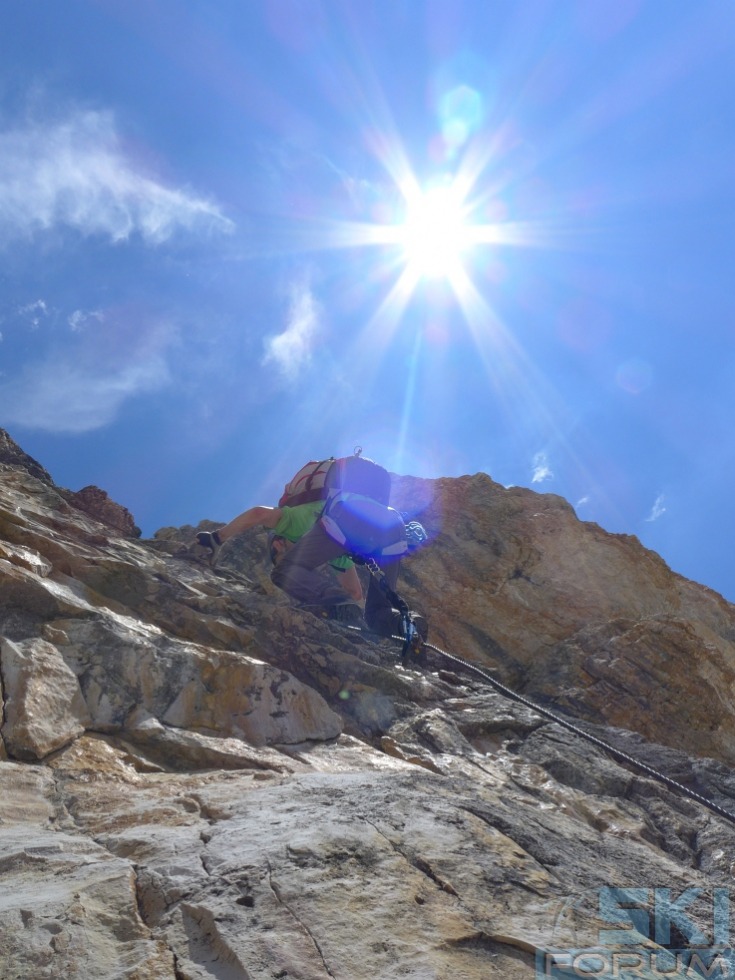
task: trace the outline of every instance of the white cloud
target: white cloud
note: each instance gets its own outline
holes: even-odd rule
[[[86,311],[80,309],[75,311],[68,317],[67,321],[72,331],[76,333],[80,332],[86,328],[92,320],[102,323],[105,318],[103,312],[98,310]]]
[[[266,339],[263,364],[274,363],[287,378],[293,378],[310,362],[311,354],[321,326],[320,308],[308,284],[302,283],[293,287],[286,328],[283,332]]]
[[[40,299],[22,306],[18,310],[18,315],[28,320],[33,330],[39,327],[42,317],[48,316],[49,311],[46,302]]]
[[[659,494],[656,499],[649,515],[644,519],[648,522],[653,522],[657,520],[666,512],[666,508],[664,505],[665,498],[663,494]]]
[[[539,483],[553,478],[554,475],[550,467],[546,452],[538,452],[533,456],[532,467],[533,471],[532,480],[533,483]]]
[[[121,145],[111,113],[87,111],[74,113],[61,123],[29,125],[0,133],[0,233],[5,241],[62,226],[74,229],[84,235],[104,235],[116,243],[138,233],[148,244],[159,244],[180,231],[230,231],[234,226],[213,203],[186,190],[168,186],[145,174]]]
[[[144,362],[125,365],[117,369],[94,370],[70,359],[48,360],[28,368],[17,378],[5,384],[0,384],[0,425],[6,427],[10,425],[53,432],[80,433],[98,429],[113,421],[123,401],[138,394],[159,389],[169,382],[169,373],[163,358],[157,354]]]

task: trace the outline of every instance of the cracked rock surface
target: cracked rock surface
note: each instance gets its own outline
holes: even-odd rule
[[[275,978],[358,980],[532,980],[547,951],[597,947],[601,931],[600,889],[635,887],[644,898],[665,887],[676,898],[691,888],[686,920],[711,937],[713,894],[729,894],[735,853],[735,825],[615,757],[431,652],[425,669],[401,664],[397,645],[327,623],[296,609],[270,585],[261,534],[253,531],[225,549],[216,571],[190,545],[195,528],[163,529],[152,540],[137,540],[108,499],[97,517],[83,509],[6,435],[0,432],[0,874],[0,980],[257,980]],[[479,475],[449,480],[395,479],[396,503],[427,526],[431,544],[405,563],[399,588],[413,606],[429,613],[432,642],[491,671],[505,684],[575,720],[592,734],[735,813],[733,694],[735,609],[714,593],[675,574],[636,541],[579,521],[561,499],[499,486]],[[658,949],[653,931],[638,935],[636,949]],[[689,941],[672,927],[671,946]]]

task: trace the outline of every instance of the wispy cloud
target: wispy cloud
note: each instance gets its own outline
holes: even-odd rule
[[[68,318],[70,330],[57,332],[35,345],[30,357],[21,367],[0,377],[0,425],[51,432],[82,433],[99,429],[114,421],[126,402],[135,397],[161,389],[170,383],[169,353],[176,348],[179,336],[176,324],[168,319],[125,307],[112,307],[90,312],[79,309]]]
[[[112,115],[105,112],[85,111],[72,114],[62,121],[51,124],[38,123],[0,133],[0,232],[5,241],[20,237],[27,237],[58,226],[71,228],[86,236],[103,235],[117,243],[137,234],[148,244],[159,244],[179,232],[228,232],[234,226],[214,203],[188,190],[169,186],[144,172],[122,145]]]
[[[96,371],[71,359],[49,360],[28,368],[17,378],[0,386],[0,424],[52,432],[81,433],[98,429],[112,422],[123,402],[135,395],[156,390],[168,383],[169,375],[165,362],[160,355],[144,362],[101,371]]]
[[[274,363],[285,377],[291,379],[297,376],[300,371],[309,364],[315,343],[320,332],[321,322],[321,310],[308,282],[303,281],[292,286],[290,303],[286,327],[280,334],[268,338],[265,343],[264,364]]]
[[[100,323],[104,322],[104,313],[99,310],[86,311],[79,309],[74,312],[66,319],[72,331],[76,333],[80,332],[87,328],[93,322]]]
[[[40,325],[42,318],[48,316],[49,311],[46,303],[42,298],[24,305],[18,309],[18,316],[28,321],[32,329],[37,329]]]
[[[666,512],[666,508],[664,504],[665,500],[664,494],[659,494],[654,502],[653,506],[650,513],[645,519],[648,522],[653,522],[657,520]]]
[[[549,463],[548,457],[545,452],[539,452],[534,455],[532,462],[532,483],[540,483],[552,479],[554,475]]]

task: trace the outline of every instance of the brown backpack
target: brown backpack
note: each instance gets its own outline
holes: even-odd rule
[[[317,461],[313,460],[304,465],[287,484],[279,501],[279,506],[292,506],[322,500],[326,500],[342,492],[357,493],[387,506],[390,498],[391,482],[387,469],[357,453],[351,456],[340,458],[331,457],[325,460]]]

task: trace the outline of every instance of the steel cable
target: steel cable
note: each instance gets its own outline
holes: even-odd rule
[[[423,642],[423,648],[431,650],[450,662],[457,664],[480,677],[492,686],[500,694],[519,703],[598,747],[617,760],[632,766],[673,790],[697,802],[714,813],[735,824],[735,815],[718,804],[659,771],[631,755],[592,734],[555,712],[542,706],[513,690],[473,663],[427,642]],[[402,642],[404,637],[394,636],[393,638]]]

